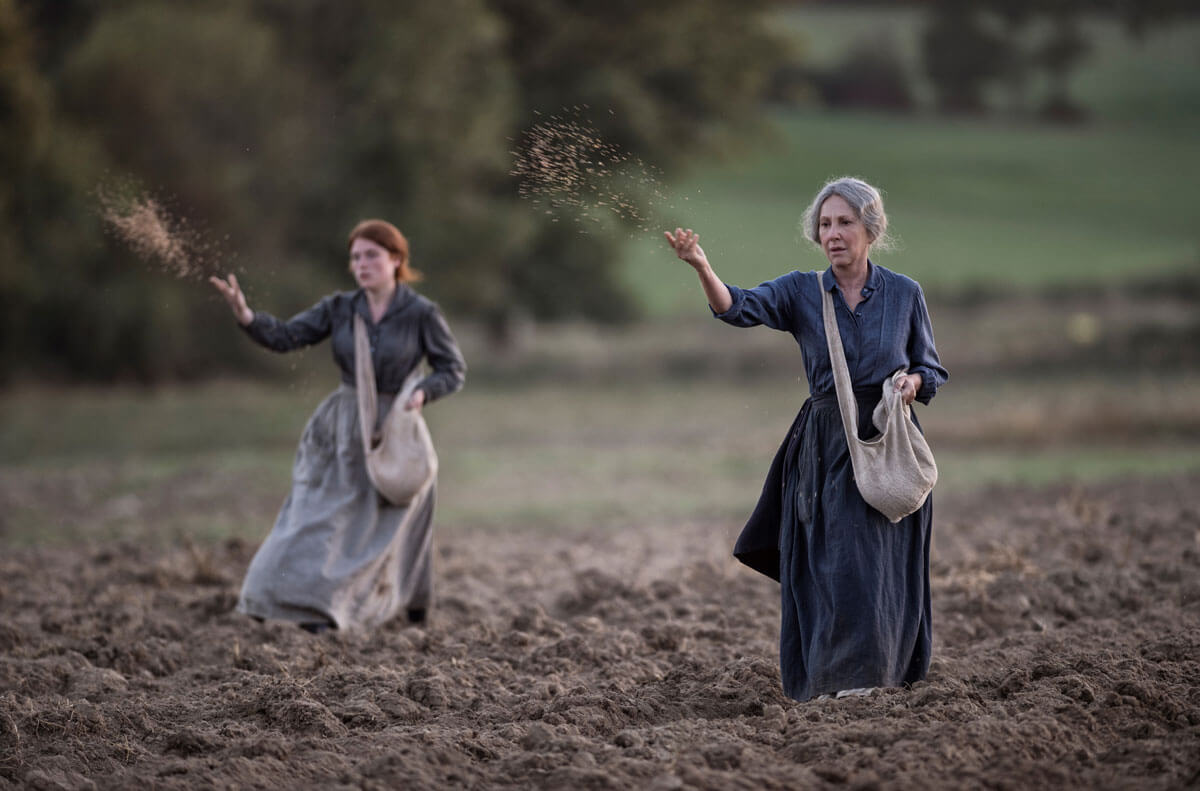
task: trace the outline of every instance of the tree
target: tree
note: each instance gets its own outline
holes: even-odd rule
[[[1017,114],[1024,114],[1027,109],[1027,90],[1033,64],[1032,59],[1021,44],[1040,4],[1038,0],[1009,0],[1009,2],[995,4],[993,9],[1003,22],[1004,26],[1003,38],[1009,48],[1009,54],[1005,61],[1003,78],[1009,90],[1011,111]]]
[[[524,204],[509,173],[511,141],[542,112],[588,103],[603,141],[669,170],[756,119],[762,85],[778,51],[756,16],[767,0],[666,0],[661,4],[590,0],[198,0],[178,4],[141,0],[67,0],[52,4],[0,0],[0,29],[20,45],[4,47],[0,88],[12,101],[0,161],[25,175],[0,185],[0,244],[12,253],[0,277],[23,282],[5,319],[14,333],[46,340],[37,352],[14,344],[10,356],[49,360],[89,377],[134,376],[144,379],[190,376],[263,358],[234,334],[197,331],[227,318],[204,284],[153,274],[100,232],[95,187],[114,180],[159,197],[212,241],[203,266],[240,272],[255,306],[287,314],[332,288],[347,287],[344,235],[354,221],[371,215],[392,219],[411,237],[415,265],[428,271],[424,287],[455,316],[473,315],[491,323],[500,338],[513,315],[620,320],[634,311],[613,266],[621,228],[613,221],[584,238]],[[35,273],[41,261],[52,261],[63,276],[49,289]]]
[[[11,0],[0,0],[0,180],[0,293],[4,302],[0,311],[0,380],[34,372],[87,377],[106,376],[120,366],[116,343],[94,349],[93,344],[104,339],[104,332],[120,334],[119,324],[110,321],[92,289],[105,262],[99,223],[85,196],[89,182],[103,165],[103,156],[89,136],[61,125],[50,86],[37,68],[37,39],[21,7]]]
[[[1009,50],[1005,41],[982,23],[981,2],[960,2],[956,0],[938,0],[931,4],[931,18],[922,38],[922,50],[926,70],[934,85],[939,106],[945,112],[979,112],[983,110],[983,87],[990,81],[1002,75],[1009,67]]]
[[[1150,24],[1162,24],[1179,15],[1195,11],[1193,3],[1183,0],[1020,0],[930,0],[928,21],[922,41],[924,63],[938,95],[939,106],[946,111],[983,111],[983,87],[997,78],[1005,78],[1013,98],[1013,107],[1019,111],[1025,107],[1024,96],[1030,73],[1041,68],[1049,78],[1050,94],[1039,110],[1043,117],[1061,122],[1081,119],[1086,111],[1070,98],[1068,88],[1069,74],[1090,50],[1090,44],[1081,32],[1079,21],[1084,14],[1114,14],[1124,22],[1130,35],[1141,35]],[[1050,35],[1034,47],[1024,47],[1023,40],[1031,24],[1039,19],[1049,21]]]
[[[1068,7],[1060,7],[1054,16],[1053,33],[1037,53],[1036,61],[1048,73],[1050,80],[1050,94],[1040,112],[1047,119],[1061,121],[1074,121],[1084,117],[1084,110],[1069,98],[1068,79],[1070,71],[1090,50],[1090,46],[1079,30],[1077,15]]]
[[[755,126],[770,76],[785,56],[784,46],[764,27],[762,13],[770,4],[765,0],[664,0],[652,4],[631,0],[490,0],[489,5],[505,22],[507,58],[512,67],[518,93],[517,125],[509,134],[514,137],[540,113],[551,113],[582,106],[590,107],[598,142],[645,159],[666,173],[674,172],[698,153],[722,148]],[[570,315],[616,320],[631,315],[633,303],[619,288],[614,267],[616,236],[594,235],[583,239],[541,218],[500,261],[513,296],[536,316],[555,318]]]

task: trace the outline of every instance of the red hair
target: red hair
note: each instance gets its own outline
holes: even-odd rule
[[[421,280],[421,273],[410,266],[409,245],[405,236],[391,223],[377,218],[360,221],[351,231],[348,238],[348,249],[352,246],[355,240],[360,238],[365,239],[381,246],[399,260],[395,272],[395,278],[398,283],[406,283]]]

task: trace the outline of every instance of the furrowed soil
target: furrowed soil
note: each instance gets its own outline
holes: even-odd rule
[[[256,547],[237,538],[211,545],[156,548],[144,543],[5,549],[0,569],[0,787],[46,789],[161,788],[623,788],[986,787],[1182,788],[1200,784],[1200,475],[1084,488],[998,489],[937,503],[933,568],[935,658],[926,682],[841,701],[794,703],[781,694],[777,659],[778,587],[727,556],[737,525],[688,524],[590,534],[445,530],[437,538],[438,604],[427,626],[394,623],[376,632],[309,635],[288,624],[259,624],[233,612],[240,579]]]

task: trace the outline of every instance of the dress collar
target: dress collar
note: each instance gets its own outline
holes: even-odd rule
[[[411,300],[415,297],[415,293],[411,287],[404,283],[398,283],[392,298],[380,320],[381,322],[392,314],[399,311],[408,305]],[[361,315],[369,324],[376,323],[372,318],[368,301],[364,289],[360,287],[355,293],[353,300],[355,311]]]
[[[880,288],[882,279],[879,267],[868,260],[868,277],[863,288],[863,296],[867,296],[871,293]],[[834,291],[837,287],[837,283],[832,270],[832,265],[826,269],[822,275],[822,284],[825,291]]]

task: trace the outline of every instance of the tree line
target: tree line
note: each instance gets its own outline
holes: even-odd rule
[[[984,90],[990,85],[1002,85],[1010,97],[1010,108],[1026,112],[1028,86],[1037,74],[1047,78],[1049,92],[1032,110],[1035,115],[1051,121],[1077,121],[1086,116],[1086,109],[1072,98],[1068,89],[1070,75],[1092,48],[1082,26],[1086,16],[1102,14],[1120,21],[1130,36],[1141,36],[1149,29],[1198,10],[1188,0],[926,0],[930,13],[921,41],[923,65],[935,89],[940,110],[953,113],[977,113],[984,109]]]
[[[785,106],[808,102],[813,94],[821,104],[834,108],[859,107],[902,113],[918,109],[916,80],[923,77],[932,91],[933,110],[950,115],[995,113],[1057,123],[1085,122],[1090,110],[1069,93],[1070,75],[1087,57],[1096,55],[1085,23],[1099,19],[1116,21],[1133,39],[1143,38],[1148,31],[1200,13],[1200,7],[1189,0],[911,0],[894,4],[865,1],[852,4],[871,7],[906,6],[921,14],[915,63],[907,64],[892,36],[878,29],[851,41],[833,62],[816,68],[804,61],[803,53],[774,70],[767,91],[768,100]],[[816,0],[817,4],[849,5],[841,0]]]
[[[213,329],[230,319],[200,279],[178,279],[148,267],[103,227],[99,192],[152,195],[205,244],[205,267],[239,273],[254,306],[288,315],[332,289],[349,287],[343,234],[361,217],[392,219],[411,239],[415,266],[429,275],[422,287],[452,315],[484,321],[499,342],[518,318],[618,321],[635,316],[636,304],[617,276],[618,246],[630,230],[615,213],[587,217],[588,234],[579,230],[585,207],[568,203],[549,213],[521,198],[522,180],[511,173],[514,149],[530,126],[558,112],[586,120],[599,145],[654,164],[665,179],[697,155],[722,149],[760,123],[767,103],[826,93],[825,101],[904,109],[911,103],[901,70],[882,48],[848,52],[841,67],[815,74],[770,22],[777,0],[178,0],[0,0],[0,381],[29,376],[100,380],[181,379],[261,366],[262,356],[235,333]],[[922,63],[944,112],[980,112],[988,85],[1006,84],[1017,104],[1034,71],[1050,76],[1051,92],[1038,111],[1045,117],[1070,120],[1082,114],[1066,92],[1067,75],[1089,49],[1079,23],[1086,14],[1105,13],[1123,20],[1132,35],[1194,11],[1185,0],[914,0],[926,11]]]
[[[514,316],[621,320],[634,312],[613,267],[622,229],[610,218],[583,235],[565,206],[552,217],[520,200],[510,152],[524,127],[563,108],[586,107],[597,138],[670,172],[698,152],[714,148],[759,118],[762,87],[782,48],[760,20],[766,0],[440,0],[193,0],[165,3],[149,0],[0,0],[0,291],[0,375],[144,380],[197,377],[262,361],[237,334],[214,329],[229,318],[200,281],[173,278],[149,269],[102,227],[97,188],[152,195],[207,241],[211,267],[240,273],[254,305],[285,314],[306,306],[330,289],[352,287],[345,271],[345,233],[360,217],[390,218],[411,238],[415,266],[428,274],[423,288],[453,315],[476,317],[501,335]]]

